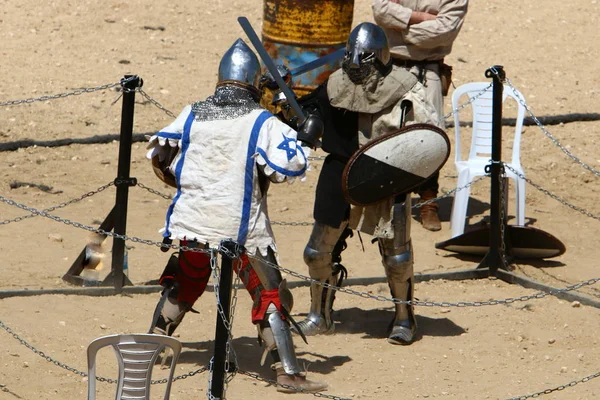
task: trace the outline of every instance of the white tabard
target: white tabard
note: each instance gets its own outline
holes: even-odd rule
[[[150,157],[163,149],[178,146],[178,152],[170,166],[177,183],[177,192],[167,211],[165,225],[161,231],[166,238],[195,240],[216,247],[223,239],[231,239],[244,246],[251,255],[258,249],[264,256],[269,246],[276,252],[275,240],[268,217],[266,188],[262,193],[259,183],[259,174],[264,174],[272,182],[290,182],[297,178],[303,178],[308,164],[306,151],[296,141],[297,133],[266,110],[258,109],[236,118],[205,121],[196,119],[191,107],[187,105],[174,122],[150,138]]]

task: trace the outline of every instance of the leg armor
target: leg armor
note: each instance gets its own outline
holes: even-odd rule
[[[274,361],[271,367],[276,373],[278,387],[277,388],[278,392],[293,393],[298,391],[309,392],[318,392],[326,389],[328,385],[326,383],[307,380],[306,375],[300,367],[297,359],[290,329],[288,323],[274,305],[269,305],[267,312],[267,316],[265,320],[258,324],[260,336],[266,345],[265,355],[270,351]]]
[[[171,336],[188,311],[192,310],[193,305],[205,290],[211,273],[210,260],[210,255],[202,252],[186,251],[181,250],[178,255],[172,255],[160,279],[160,284],[165,287],[155,313],[155,319],[149,332]],[[182,241],[181,246],[198,247],[198,243]]]
[[[379,247],[392,297],[401,300],[408,301],[413,299],[414,281],[412,248],[410,236],[410,196],[407,196],[406,201],[398,202],[394,205],[393,216],[394,239],[379,239]],[[391,323],[388,341],[393,344],[409,344],[414,341],[416,330],[416,320],[412,306],[404,304],[395,304],[395,316]]]
[[[340,264],[342,251],[346,248],[345,239],[352,235],[352,231],[348,228],[345,221],[340,228],[335,228],[316,222],[309,241],[304,250],[304,260],[309,268],[309,274],[312,279],[335,286],[340,286],[347,273],[346,269]],[[335,297],[335,290],[323,286],[312,282],[311,287],[311,306],[307,318],[298,324],[301,331],[307,336],[311,336],[319,334],[330,334],[334,332],[334,323],[332,317],[332,308]]]
[[[263,257],[259,252],[248,262],[239,263],[234,267],[250,294],[253,300],[252,317],[253,323],[257,324],[260,339],[265,343],[266,349],[260,364],[264,364],[267,353],[271,353],[275,363],[280,363],[286,374],[298,374],[302,372],[297,359],[291,334],[289,313],[293,304],[291,293],[287,289],[279,271],[266,263],[277,264],[274,252],[269,247],[267,257]]]

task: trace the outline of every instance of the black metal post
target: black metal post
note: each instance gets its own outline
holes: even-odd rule
[[[211,385],[210,389],[212,398],[221,399],[223,395],[225,376],[225,371],[227,360],[227,343],[230,334],[226,324],[230,319],[230,310],[232,286],[233,266],[233,257],[240,257],[237,253],[238,245],[234,242],[230,240],[221,243],[221,258],[222,262],[220,270],[219,289],[218,291],[220,304],[218,306],[223,312],[217,312],[217,318],[215,335]]]
[[[488,267],[491,275],[495,277],[498,267],[504,267],[503,260],[504,258],[502,242],[504,239],[502,236],[503,225],[505,226],[507,220],[502,220],[501,216],[500,207],[505,207],[501,202],[501,193],[500,178],[503,167],[501,163],[502,135],[502,109],[505,74],[502,66],[495,66],[485,71],[485,77],[493,79],[492,116],[492,161],[490,165],[486,166],[486,172],[491,173],[490,226],[490,243],[488,252],[480,264],[478,268]]]
[[[129,186],[134,186],[136,182],[135,178],[130,178],[131,151],[132,143],[135,97],[135,89],[142,86],[142,81],[139,77],[132,75],[125,75],[121,82],[122,84],[123,98],[119,149],[117,178],[115,179],[116,191],[115,218],[114,233],[120,235],[125,235],[126,231],[128,196],[128,192]],[[125,250],[125,243],[124,239],[114,237],[113,241],[112,252],[112,261],[110,274],[103,283],[108,284],[112,281],[116,293],[121,293],[123,285],[131,285],[130,281],[123,273]]]

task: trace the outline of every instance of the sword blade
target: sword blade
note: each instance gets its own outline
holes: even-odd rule
[[[331,62],[336,61],[343,57],[345,53],[345,48],[341,48],[337,50],[324,56],[302,65],[296,68],[291,71],[291,75],[295,77],[325,65]]]
[[[292,108],[298,119],[298,126],[302,125],[306,119],[303,111],[299,104],[297,103],[295,95],[283,80],[274,63],[246,17],[238,17],[238,21],[244,31],[265,65],[286,97],[288,103]]]

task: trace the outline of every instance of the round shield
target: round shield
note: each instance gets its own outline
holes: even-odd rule
[[[428,124],[414,124],[384,135],[367,143],[354,153],[344,169],[342,185],[345,197],[349,203],[362,206],[375,203],[396,195],[409,192],[423,183],[444,165],[450,155],[450,142],[445,132],[436,126]]]

